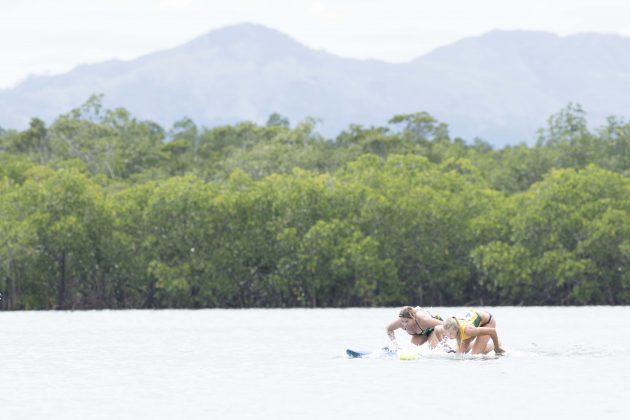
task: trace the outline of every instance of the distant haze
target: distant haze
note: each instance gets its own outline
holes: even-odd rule
[[[498,146],[533,140],[536,129],[544,125],[547,117],[572,101],[580,103],[588,112],[591,121],[598,125],[610,114],[630,116],[630,39],[614,35],[578,35],[563,37],[547,33],[522,31],[495,31],[448,45],[409,62],[396,64],[372,60],[347,59],[306,47],[284,34],[260,25],[240,24],[213,31],[181,46],[126,61],[117,60],[82,66],[62,75],[31,77],[12,89],[0,91],[0,127],[24,128],[31,117],[38,116],[48,121],[85,101],[93,93],[104,93],[107,107],[126,107],[137,117],[154,120],[167,127],[183,116],[191,117],[196,123],[211,126],[247,120],[263,123],[273,111],[285,115],[294,123],[308,116],[322,118],[321,132],[332,137],[350,124],[385,125],[394,114],[424,111],[449,124],[452,134],[468,140],[480,137]]]
[[[630,36],[628,21],[630,2],[619,0],[461,0],[435,1],[400,0],[89,0],[0,0],[0,50],[3,56],[0,71],[0,89],[11,87],[31,74],[57,74],[68,71],[77,65],[101,62],[113,59],[134,59],[152,52],[181,45],[211,30],[244,22],[258,23],[290,35],[306,46],[349,58],[383,60],[389,62],[405,62],[461,39],[480,35],[495,29],[541,31],[563,36],[579,33],[600,33]]]

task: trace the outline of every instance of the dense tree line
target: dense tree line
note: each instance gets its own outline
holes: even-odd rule
[[[629,304],[630,298],[630,124],[612,117],[601,129],[589,131],[582,108],[572,104],[549,119],[535,146],[519,145],[496,149],[478,139],[471,143],[449,136],[448,127],[425,113],[394,116],[386,127],[351,126],[332,140],[317,134],[317,121],[309,118],[292,127],[287,119],[274,113],[264,126],[246,122],[215,128],[199,127],[186,118],[167,130],[150,121],[136,120],[125,109],[103,110],[98,96],[48,125],[35,117],[24,131],[0,130],[0,287],[3,309],[266,307],[315,307],[392,305],[539,304]]]

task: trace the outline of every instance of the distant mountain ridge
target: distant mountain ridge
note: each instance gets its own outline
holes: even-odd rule
[[[321,131],[333,137],[350,124],[383,125],[395,114],[425,111],[449,125],[452,134],[468,140],[479,137],[497,146],[532,140],[537,128],[544,126],[547,117],[572,101],[580,103],[595,124],[602,123],[609,114],[630,117],[630,39],[618,36],[586,34],[562,37],[547,33],[518,31],[493,31],[478,37],[468,38],[435,50],[407,63],[395,64],[374,60],[348,59],[305,47],[287,35],[260,25],[240,24],[212,31],[178,47],[149,54],[130,61],[115,60],[78,67],[61,75],[29,77],[13,89],[0,90],[0,128],[25,128],[31,117],[37,116],[48,121],[83,103],[92,93],[103,93],[105,107],[126,107],[135,117],[153,120],[167,127],[185,115],[199,124],[212,126],[246,120],[263,123],[273,111],[286,116],[294,123],[310,116],[322,119]]]

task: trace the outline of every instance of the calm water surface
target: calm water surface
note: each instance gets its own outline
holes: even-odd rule
[[[488,308],[497,319],[499,334],[509,354],[500,358],[461,358],[423,350],[420,360],[404,361],[383,358],[347,359],[344,348],[375,349],[388,343],[383,327],[397,315],[397,309],[134,311],[42,312],[0,312],[0,379],[0,412],[5,419],[323,419],[328,418],[361,419],[421,418],[452,419],[473,416],[482,419],[578,418],[629,419],[628,388],[630,384],[630,307],[532,308]],[[443,316],[461,312],[463,308],[436,308]],[[400,343],[406,342],[408,336],[398,333]]]

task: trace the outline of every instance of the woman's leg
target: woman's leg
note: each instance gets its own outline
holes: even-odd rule
[[[486,354],[494,349],[494,345],[490,340],[490,336],[487,335],[483,336],[479,336],[474,340],[471,353],[474,354]],[[493,316],[489,323],[485,324],[484,327],[489,327],[496,328],[496,320],[494,316]]]
[[[411,343],[416,345],[419,346],[420,346],[426,342],[428,338],[427,336],[419,335],[413,335],[411,339]]]
[[[441,340],[441,334],[439,334],[434,329],[428,337],[428,343],[431,349],[432,349],[436,348],[439,344]]]
[[[458,350],[459,353],[469,353],[471,350],[471,344],[474,343],[474,337],[473,339],[469,338],[470,339],[463,340],[459,343]]]

